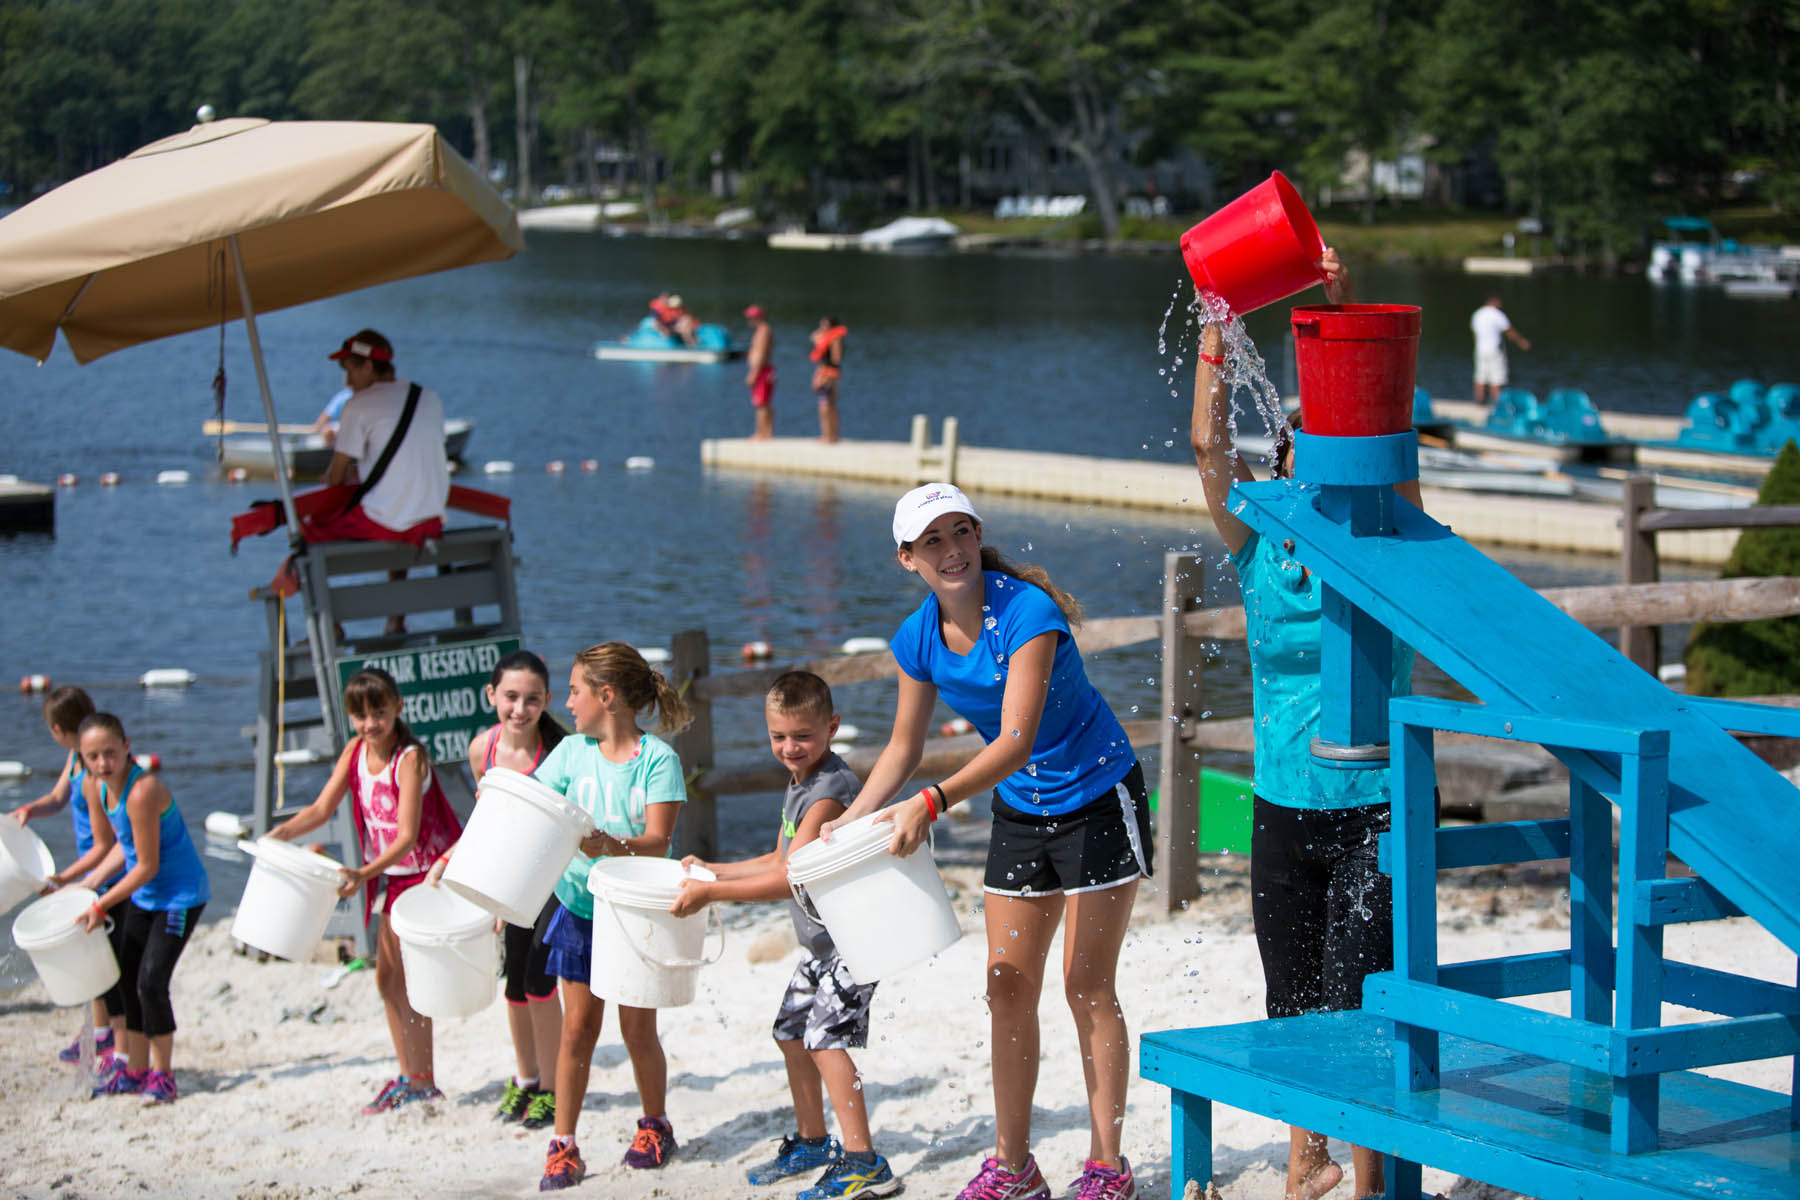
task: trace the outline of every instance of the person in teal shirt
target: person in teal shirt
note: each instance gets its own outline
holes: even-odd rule
[[[1231,387],[1220,322],[1212,319],[1203,328],[1193,407],[1191,439],[1209,512],[1239,574],[1250,654],[1255,735],[1251,879],[1254,926],[1266,981],[1266,1011],[1271,1018],[1360,1007],[1363,977],[1392,967],[1391,880],[1377,868],[1378,837],[1390,827],[1387,769],[1343,771],[1317,768],[1309,751],[1319,726],[1322,685],[1319,669],[1323,620],[1319,582],[1295,556],[1294,542],[1272,543],[1233,515],[1228,502],[1232,485],[1255,477],[1235,446],[1231,430]],[[1329,1155],[1324,1137],[1291,1125],[1286,1197],[1315,1200],[1341,1182],[1343,1170]],[[1370,1148],[1352,1147],[1356,1196],[1372,1196],[1385,1190],[1381,1155]],[[1353,293],[1349,274],[1329,247],[1318,263],[1331,304],[1350,303]],[[1277,479],[1291,476],[1295,421],[1278,427],[1271,469]],[[1407,695],[1414,652],[1395,641],[1392,694]],[[1395,488],[1416,506],[1421,502],[1416,479]]]
[[[638,727],[638,715],[654,707],[664,732],[676,732],[691,722],[691,711],[672,684],[628,644],[608,641],[578,653],[570,677],[567,703],[576,732],[560,741],[533,775],[591,815],[597,830],[584,840],[554,888],[558,906],[545,930],[549,973],[562,980],[563,1022],[556,1072],[554,1129],[539,1190],[557,1190],[578,1184],[587,1172],[574,1138],[605,1006],[590,990],[594,901],[587,882],[595,858],[625,856],[667,857],[685,787],[679,756],[663,739]],[[659,1168],[677,1147],[665,1110],[667,1062],[657,1034],[656,1010],[619,1005],[619,1028],[632,1065],[643,1111],[623,1163],[636,1168]]]

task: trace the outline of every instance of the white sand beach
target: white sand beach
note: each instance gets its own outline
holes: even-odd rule
[[[150,1108],[131,1098],[88,1099],[74,1094],[74,1072],[54,1059],[76,1030],[83,1010],[50,1008],[40,984],[0,996],[0,1193],[22,1197],[327,1197],[506,1196],[536,1194],[548,1134],[498,1124],[491,1115],[512,1060],[502,1004],[437,1028],[437,1076],[446,1100],[376,1117],[358,1111],[395,1068],[372,973],[363,970],[326,990],[327,963],[260,962],[234,953],[227,920],[213,920],[198,932],[175,974],[177,1104]],[[767,1030],[797,953],[780,905],[733,910],[722,961],[703,970],[697,1002],[660,1016],[671,1071],[669,1109],[681,1150],[662,1171],[636,1172],[618,1164],[638,1113],[629,1065],[610,1017],[601,1039],[579,1133],[591,1175],[569,1195],[628,1199],[792,1195],[800,1185],[752,1189],[743,1176],[792,1125],[784,1069]],[[962,820],[942,854],[966,936],[938,958],[880,985],[868,1048],[860,1053],[877,1141],[916,1197],[952,1197],[993,1144],[976,860],[986,824]],[[1148,888],[1122,955],[1121,990],[1133,1032],[1259,1019],[1263,990],[1240,859],[1207,869],[1209,894],[1174,920],[1157,917]],[[1567,944],[1566,895],[1552,876],[1446,878],[1440,891],[1442,959],[1449,961]],[[1067,1009],[1053,975],[1042,1002],[1044,1057],[1034,1135],[1036,1153],[1058,1196],[1079,1172],[1087,1146],[1085,1102]],[[1272,1120],[1221,1107],[1215,1111],[1220,1195],[1226,1200],[1276,1200],[1281,1194],[1286,1132]],[[1750,921],[1670,930],[1670,954],[1749,973],[1791,978],[1792,958]],[[1146,1198],[1169,1195],[1169,1094],[1134,1077],[1124,1140]],[[1426,1187],[1462,1200],[1511,1194],[1426,1169]],[[1731,1077],[1785,1091],[1786,1064],[1761,1062],[1727,1070]]]

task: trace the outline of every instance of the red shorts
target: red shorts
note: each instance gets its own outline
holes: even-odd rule
[[[425,883],[429,871],[406,874],[396,874],[384,873],[369,881],[365,887],[365,925],[371,923],[375,913],[390,914],[395,901],[406,892]]]
[[[442,535],[443,523],[440,517],[429,518],[404,530],[393,530],[374,521],[358,505],[340,514],[301,518],[301,530],[304,540],[309,543],[355,540],[406,542],[420,548],[426,540]]]
[[[775,369],[771,366],[765,365],[754,376],[750,385],[751,403],[757,407],[771,406],[775,383]]]

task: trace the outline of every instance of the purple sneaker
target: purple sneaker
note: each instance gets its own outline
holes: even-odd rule
[[[402,1102],[402,1097],[411,1089],[408,1079],[403,1075],[385,1082],[374,1099],[361,1110],[363,1114],[370,1115],[390,1111]]]
[[[999,1158],[993,1157],[986,1158],[979,1172],[958,1194],[957,1200],[1050,1200],[1051,1193],[1035,1161],[1035,1156],[1030,1156],[1020,1172],[1011,1172]]]
[[[151,1071],[135,1072],[121,1063],[105,1080],[94,1089],[93,1096],[139,1094],[143,1091],[146,1079]]]
[[[172,1103],[177,1097],[177,1087],[172,1074],[151,1068],[146,1074],[143,1080],[141,1091],[146,1104]]]
[[[1121,1155],[1119,1168],[1108,1168],[1092,1160],[1087,1160],[1081,1175],[1072,1185],[1076,1194],[1076,1200],[1137,1200],[1138,1194],[1128,1160]]]
[[[94,1035],[94,1057],[96,1064],[114,1052],[115,1036],[112,1027],[108,1025],[103,1032]],[[58,1060],[64,1063],[73,1064],[80,1061],[81,1051],[81,1040],[78,1036],[70,1045],[58,1052]]]
[[[622,1159],[625,1166],[642,1169],[660,1168],[678,1147],[670,1123],[663,1117],[641,1117],[637,1123],[637,1131],[631,1146]]]

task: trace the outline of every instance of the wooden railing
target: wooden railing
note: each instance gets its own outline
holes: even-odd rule
[[[1157,858],[1163,902],[1170,912],[1198,896],[1198,782],[1204,749],[1247,753],[1254,747],[1252,718],[1202,718],[1204,643],[1245,638],[1245,618],[1240,606],[1199,609],[1205,565],[1197,555],[1166,554],[1163,615],[1091,619],[1076,634],[1083,655],[1154,640],[1162,642],[1162,699],[1159,717],[1122,722],[1134,748],[1159,747]],[[705,859],[717,855],[716,804],[720,796],[775,793],[787,786],[787,771],[772,762],[717,763],[714,759],[712,706],[725,701],[761,700],[772,681],[788,669],[813,671],[834,686],[893,678],[899,671],[890,651],[840,655],[711,675],[710,644],[705,631],[688,631],[673,639],[670,677],[685,685],[696,716],[692,727],[672,739],[688,773],[690,797],[682,825],[687,848]],[[1800,577],[1616,584],[1542,589],[1539,594],[1586,627],[1598,628],[1762,619],[1800,614]],[[920,776],[940,778],[964,766],[985,744],[978,734],[929,739],[917,771]],[[853,749],[844,759],[860,777],[866,777],[880,751],[872,747]]]

